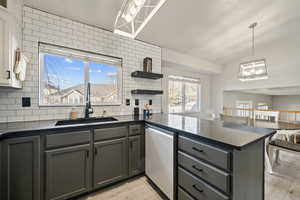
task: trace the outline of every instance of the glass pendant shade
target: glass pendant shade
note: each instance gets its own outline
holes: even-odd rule
[[[255,60],[247,62],[241,63],[240,66],[239,76],[238,77],[240,81],[246,81],[257,80],[268,79],[268,73],[266,61],[265,59],[258,59],[260,60]]]
[[[247,81],[258,80],[267,79],[269,78],[268,73],[266,61],[266,59],[259,59],[257,60],[253,60],[246,62],[240,64],[239,69],[239,73],[238,77],[240,81]],[[249,27],[252,31],[252,57],[256,56],[255,55],[255,51],[254,34],[254,30],[257,25],[256,21],[255,23],[251,24]]]

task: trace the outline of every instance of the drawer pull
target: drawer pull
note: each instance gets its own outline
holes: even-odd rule
[[[201,153],[204,151],[202,150],[201,150],[195,147],[192,147],[193,150]]]
[[[195,183],[192,187],[197,191],[200,193],[204,192],[203,191],[203,190],[198,188],[196,184]]]
[[[192,168],[200,172],[203,172],[203,169],[198,168],[197,166],[193,165]]]

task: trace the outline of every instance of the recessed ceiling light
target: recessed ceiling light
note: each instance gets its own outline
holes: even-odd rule
[[[114,27],[114,33],[122,35],[127,37],[134,38],[139,34],[139,33],[155,14],[159,9],[166,1],[167,0],[124,0],[121,8],[116,18],[116,19]]]

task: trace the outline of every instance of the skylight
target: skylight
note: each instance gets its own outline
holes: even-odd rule
[[[167,0],[124,0],[121,9],[118,14],[115,22],[114,29],[114,33],[122,35],[127,37],[134,38],[135,38],[155,14],[159,9],[166,1]]]

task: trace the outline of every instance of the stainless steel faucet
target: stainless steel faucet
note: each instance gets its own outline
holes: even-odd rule
[[[87,86],[86,102],[85,111],[85,117],[86,119],[90,117],[90,114],[93,114],[93,108],[91,106],[91,100],[90,83],[88,83]]]

